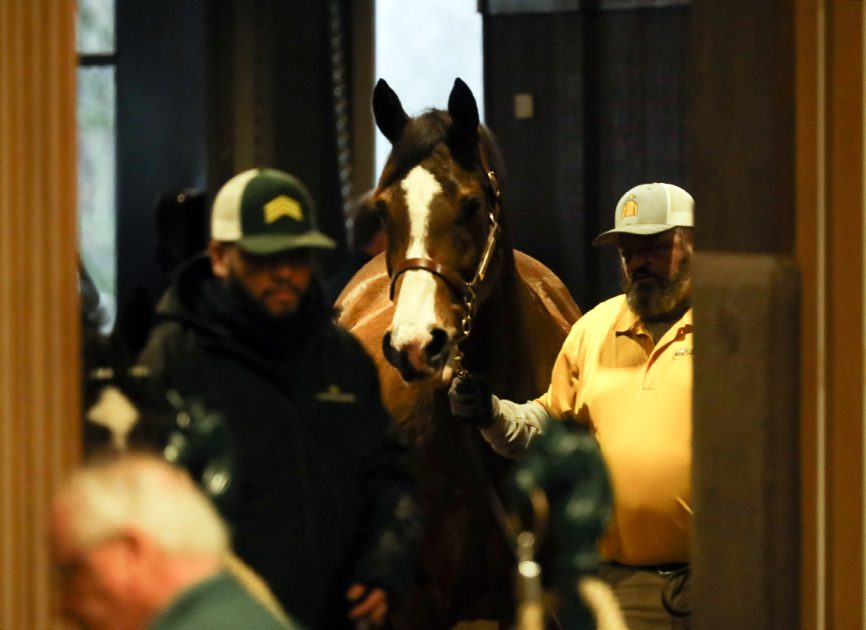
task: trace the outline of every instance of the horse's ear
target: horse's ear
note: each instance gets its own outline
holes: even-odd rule
[[[448,110],[454,125],[454,130],[459,138],[468,142],[474,144],[477,138],[479,116],[476,101],[468,85],[459,78],[456,78],[448,101]]]
[[[376,84],[373,93],[372,106],[376,125],[386,138],[393,144],[398,141],[406,125],[408,118],[397,95],[390,87],[384,79],[379,79]]]

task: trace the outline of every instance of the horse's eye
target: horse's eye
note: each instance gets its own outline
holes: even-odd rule
[[[461,205],[461,212],[464,217],[470,217],[478,213],[481,207],[481,201],[479,197],[471,196],[473,197],[468,197],[462,200]]]

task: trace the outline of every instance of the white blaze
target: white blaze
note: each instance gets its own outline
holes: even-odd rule
[[[391,332],[391,342],[394,347],[401,348],[411,344],[426,345],[430,338],[430,331],[437,324],[434,309],[434,300],[436,285],[433,274],[423,270],[410,270],[402,274],[399,298],[396,303]],[[409,221],[409,240],[405,258],[431,258],[425,246],[429,223],[430,205],[435,195],[442,192],[441,187],[432,174],[420,166],[415,166],[402,181],[401,186],[405,194]]]

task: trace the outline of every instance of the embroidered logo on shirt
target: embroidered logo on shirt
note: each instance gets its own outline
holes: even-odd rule
[[[693,355],[693,348],[681,348],[677,350],[672,354],[673,360],[677,360],[687,356]]]
[[[333,384],[328,386],[327,391],[318,392],[315,396],[316,400],[324,402],[339,403],[347,404],[356,402],[356,396],[351,392],[345,392],[340,389],[338,385]]]

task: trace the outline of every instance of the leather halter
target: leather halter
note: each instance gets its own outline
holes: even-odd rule
[[[483,282],[494,250],[498,241],[499,229],[498,219],[501,194],[495,172],[487,169],[486,173],[492,205],[488,218],[490,225],[486,242],[473,278],[467,283],[459,273],[429,258],[408,258],[395,265],[391,273],[389,292],[389,297],[393,302],[396,282],[400,275],[407,271],[417,269],[427,271],[442,278],[451,289],[466,302],[474,299],[477,287]]]
[[[393,302],[396,281],[399,276],[409,270],[421,269],[429,272],[442,278],[457,295],[461,296],[464,300],[472,298],[474,292],[469,283],[465,282],[459,274],[431,259],[423,258],[409,258],[396,265],[390,283],[390,297]]]
[[[455,271],[431,259],[425,258],[411,258],[403,260],[392,269],[389,290],[390,300],[394,300],[396,282],[400,275],[410,270],[422,270],[427,271],[441,278],[463,301],[464,315],[461,321],[460,337],[456,340],[455,345],[470,335],[473,318],[477,307],[476,298],[477,289],[483,283],[498,240],[500,228],[498,221],[499,215],[501,194],[495,172],[489,169],[482,153],[481,162],[486,174],[488,185],[488,192],[491,198],[491,209],[488,215],[489,229],[485,245],[472,279],[468,283]],[[458,365],[462,356],[458,353],[456,358]]]

